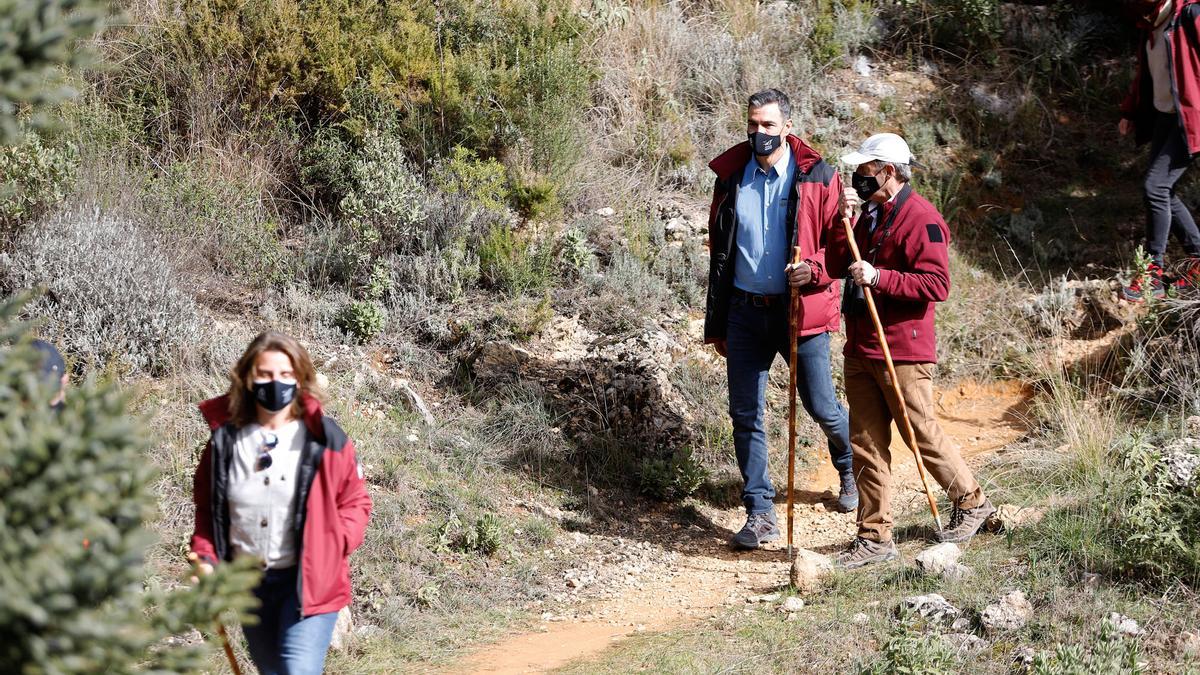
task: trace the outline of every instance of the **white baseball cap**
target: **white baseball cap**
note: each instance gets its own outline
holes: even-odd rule
[[[898,135],[893,133],[879,133],[868,138],[857,151],[848,154],[841,157],[841,163],[850,166],[856,166],[873,161],[881,161],[902,164],[916,165],[915,160],[906,141]]]

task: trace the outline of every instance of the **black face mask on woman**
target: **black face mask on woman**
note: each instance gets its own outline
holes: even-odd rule
[[[271,412],[277,412],[294,401],[297,386],[295,382],[287,383],[276,380],[263,382],[253,382],[252,387],[256,402],[265,409]]]
[[[763,132],[754,132],[748,134],[748,138],[753,148],[754,154],[758,156],[769,156],[780,147],[782,139],[782,135],[770,135]]]
[[[866,201],[880,189],[880,184],[876,176],[864,176],[855,172],[852,176],[852,186],[862,201]]]

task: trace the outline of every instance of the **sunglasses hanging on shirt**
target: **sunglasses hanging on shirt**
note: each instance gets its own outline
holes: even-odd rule
[[[255,464],[255,471],[261,471],[269,468],[272,464],[272,459],[270,452],[278,445],[278,437],[273,433],[267,432],[264,436],[263,444],[260,446],[258,455]]]

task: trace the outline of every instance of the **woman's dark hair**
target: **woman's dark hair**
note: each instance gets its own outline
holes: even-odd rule
[[[297,383],[297,395],[292,404],[292,413],[296,418],[303,415],[302,395],[306,394],[320,400],[323,396],[317,381],[315,368],[307,351],[295,338],[277,331],[267,331],[257,336],[249,345],[229,374],[230,387],[227,393],[231,418],[236,427],[242,427],[256,421],[256,402],[248,389],[253,381],[253,370],[258,357],[264,352],[275,351],[289,356]]]

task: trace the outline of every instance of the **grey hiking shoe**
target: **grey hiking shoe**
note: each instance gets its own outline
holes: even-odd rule
[[[848,548],[836,556],[834,564],[844,569],[853,569],[876,563],[889,561],[898,558],[898,552],[893,540],[881,543],[857,536]]]
[[[859,504],[858,490],[852,472],[847,472],[840,475],[840,493],[836,504],[836,510],[843,513],[848,513],[856,510]]]
[[[991,501],[985,499],[984,503],[977,507],[969,509],[964,509],[955,504],[952,509],[952,513],[950,521],[945,529],[935,534],[936,541],[943,543],[963,543],[969,541],[983,526],[989,517],[997,511]]]
[[[761,544],[779,539],[781,535],[774,512],[770,511],[761,513],[749,514],[745,525],[730,541],[731,546],[744,549],[757,549]]]

